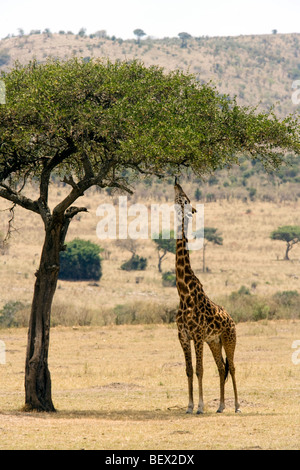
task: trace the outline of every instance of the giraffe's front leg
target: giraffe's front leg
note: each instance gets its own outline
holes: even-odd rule
[[[203,391],[202,381],[203,377],[203,340],[201,339],[196,339],[198,340],[194,340],[195,345],[196,361],[196,374],[198,379],[199,389],[199,401],[198,405],[197,414],[203,414],[204,412]]]
[[[194,404],[193,397],[193,375],[192,358],[190,341],[187,334],[183,330],[179,330],[179,334],[178,334],[180,342],[181,345],[184,353],[186,365],[186,372],[188,380],[188,394],[189,400],[187,409],[186,413],[189,414],[193,413]]]
[[[194,406],[193,395],[193,369],[191,360],[191,356],[190,359],[187,363],[186,367],[186,371],[188,379],[188,394],[189,398],[188,407],[186,413],[189,414],[193,413]]]

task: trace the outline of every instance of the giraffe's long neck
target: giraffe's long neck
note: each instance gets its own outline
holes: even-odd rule
[[[181,238],[177,236],[176,245],[176,275],[177,279],[184,279],[185,275],[189,275],[193,274],[191,266],[189,252],[187,246],[188,241],[185,232],[185,226],[183,218],[178,224],[177,233],[179,236],[181,233]]]

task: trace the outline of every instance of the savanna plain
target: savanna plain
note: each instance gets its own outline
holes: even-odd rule
[[[235,415],[231,378],[226,384],[226,407],[222,415],[217,414],[219,391],[218,372],[208,347],[204,348],[204,387],[205,415],[185,415],[188,398],[184,360],[174,322],[156,322],[154,314],[158,308],[176,308],[178,300],[176,287],[164,287],[157,266],[157,251],[153,240],[139,240],[136,253],[148,258],[147,270],[139,272],[121,270],[120,265],[131,256],[129,252],[117,246],[114,240],[98,240],[96,233],[97,219],[96,208],[103,202],[118,202],[117,195],[110,196],[91,190],[77,205],[86,205],[89,212],[72,221],[66,242],[78,237],[98,243],[103,249],[102,278],[97,283],[59,281],[53,307],[53,325],[51,331],[49,362],[56,413],[26,413],[22,411],[24,400],[24,371],[29,307],[43,238],[43,227],[38,217],[16,208],[10,245],[0,255],[0,310],[9,302],[21,302],[24,308],[19,314],[19,328],[0,328],[0,339],[6,345],[6,361],[0,367],[0,449],[221,449],[299,449],[300,435],[300,364],[293,343],[300,339],[300,323],[298,310],[287,317],[278,318],[268,309],[262,311],[259,321],[239,321],[237,325],[236,372],[241,412]],[[284,242],[270,240],[269,233],[280,225],[299,225],[299,199],[263,201],[228,198],[205,203],[205,225],[219,228],[223,238],[223,245],[208,244],[206,248],[206,272],[202,273],[202,251],[191,253],[192,266],[209,297],[230,309],[237,297],[230,296],[244,285],[250,298],[268,298],[282,291],[300,291],[300,247],[296,245],[290,253],[291,261],[283,261]],[[141,324],[117,324],[115,315],[125,306],[129,309],[145,310]],[[160,195],[160,202],[172,203],[172,185],[166,185]],[[65,187],[52,185],[52,204],[62,197]],[[168,254],[162,265],[164,272],[174,268],[174,255]],[[2,211],[0,231],[4,233],[11,213]],[[148,194],[136,201],[134,196],[131,202],[155,203]],[[195,376],[195,400],[197,404],[197,385]],[[0,210],[8,207],[2,200]],[[183,188],[189,192],[189,184]],[[192,203],[195,187],[191,193]]]

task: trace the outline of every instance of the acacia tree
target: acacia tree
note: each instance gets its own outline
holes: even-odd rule
[[[273,240],[278,240],[285,241],[286,243],[286,249],[284,259],[286,260],[290,260],[289,256],[289,252],[295,244],[299,243],[300,241],[300,226],[283,226],[279,227],[270,234],[270,238]]]
[[[218,229],[213,227],[204,227],[204,231],[203,250],[203,264],[202,268],[203,274],[206,270],[205,261],[205,253],[208,242],[210,242],[217,245],[222,245],[223,243],[223,239],[218,231]]]
[[[137,30],[136,28],[133,32],[135,36],[136,34],[137,38],[137,42],[139,45],[141,37],[145,36],[146,34],[143,30],[138,28]]]
[[[186,48],[187,46],[187,40],[192,38],[192,37],[189,33],[185,32],[180,32],[182,33],[178,33],[178,35],[182,42],[181,41],[181,46],[179,47],[183,48]]]
[[[162,271],[161,264],[168,252],[171,253],[175,254],[176,252],[176,240],[174,237],[174,231],[170,231],[170,234],[162,232],[158,235],[155,235],[153,239],[157,246],[156,246],[158,254],[158,270],[161,274]]]
[[[70,222],[77,213],[86,211],[85,207],[74,206],[75,201],[94,185],[131,191],[130,186],[134,178],[146,175],[179,174],[183,168],[190,167],[197,175],[236,163],[241,152],[246,153],[268,165],[280,165],[283,149],[299,151],[299,133],[296,120],[290,117],[281,122],[272,114],[256,114],[255,109],[241,108],[228,97],[219,95],[213,87],[199,84],[192,76],[178,72],[168,73],[157,67],[147,68],[140,63],[84,61],[73,59],[65,62],[50,61],[45,64],[31,63],[25,66],[17,65],[10,72],[0,74],[6,86],[6,105],[0,107],[0,197],[41,217],[45,232],[39,267],[37,271],[29,325],[25,372],[25,410],[55,411],[51,394],[51,383],[48,361],[51,307],[59,272],[59,252],[65,248],[64,242]],[[60,177],[71,189],[53,209],[49,202],[52,176]],[[31,181],[38,182],[38,196],[30,197]]]

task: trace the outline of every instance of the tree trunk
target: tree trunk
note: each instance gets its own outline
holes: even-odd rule
[[[46,228],[45,239],[38,271],[36,273],[36,279],[29,326],[25,373],[25,410],[50,411],[55,411],[51,396],[51,382],[50,373],[48,367],[48,357],[50,326],[50,317],[52,302],[56,288],[59,271],[59,254],[61,247],[62,227],[62,223],[54,223],[52,218],[51,223],[47,224]]]
[[[163,259],[166,255],[167,254],[167,250],[164,250],[163,254],[160,256],[159,250],[158,253],[158,269],[159,273],[162,273],[162,269],[161,264]]]
[[[289,255],[288,257],[289,252],[292,247],[288,241],[287,244],[285,255],[284,260],[289,260]]]
[[[158,270],[160,274],[162,271],[161,267],[162,257],[161,258],[158,252]]]

